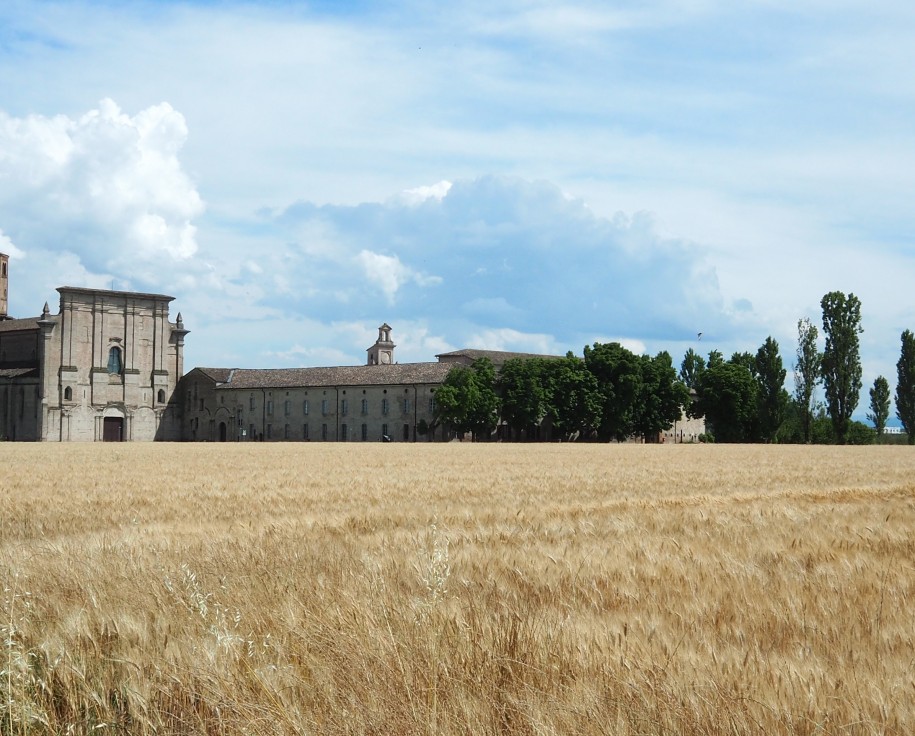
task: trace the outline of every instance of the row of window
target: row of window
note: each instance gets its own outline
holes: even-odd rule
[[[397,402],[403,414],[409,414],[411,407],[410,398],[405,398]],[[321,402],[321,416],[328,416],[331,412],[331,402],[324,398]],[[348,416],[350,407],[348,399],[341,399],[340,404],[340,416]],[[389,398],[382,398],[381,403],[381,413],[387,416],[390,412],[390,402]],[[293,414],[293,402],[287,399],[284,403],[283,412],[286,417]],[[361,399],[360,410],[362,415],[369,415],[369,399]],[[274,403],[271,399],[266,401],[266,414],[270,416],[274,415]],[[309,400],[302,401],[302,414],[307,416],[310,412]],[[256,399],[252,396],[249,400],[249,410],[256,411]],[[429,412],[435,412],[435,398],[429,398]],[[203,410],[203,400],[201,399],[201,410]]]
[[[279,435],[275,435],[273,425],[269,423],[265,425],[265,431],[263,437],[258,435],[256,425],[249,424],[248,438],[253,440],[260,439],[270,440],[279,439]],[[381,437],[369,437],[368,424],[362,423],[360,429],[360,441],[390,439],[389,424],[382,424],[381,431]],[[340,441],[350,441],[350,427],[346,424],[340,424]],[[320,440],[325,441],[331,440],[328,424],[322,422],[320,430]],[[284,424],[282,432],[282,439],[296,439],[293,435],[293,430],[291,424]],[[404,424],[402,428],[402,437],[404,441],[410,441],[410,425]],[[301,439],[306,440],[311,440],[308,424],[303,424]]]

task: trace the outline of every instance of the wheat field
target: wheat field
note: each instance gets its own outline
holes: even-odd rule
[[[467,444],[3,445],[0,485],[0,573],[3,577],[0,734],[361,734],[902,734],[915,732],[915,454],[907,447],[834,447]]]

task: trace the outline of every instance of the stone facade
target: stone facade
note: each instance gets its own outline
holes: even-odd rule
[[[444,363],[396,363],[388,324],[379,328],[379,340],[367,350],[367,365],[289,369],[223,369],[195,368],[182,380],[179,390],[185,408],[183,416],[183,438],[192,441],[415,441],[444,438],[442,429],[424,431],[433,424],[435,393],[452,366]]]
[[[46,303],[41,317],[0,321],[0,433],[5,439],[51,441],[150,440],[176,440],[181,438],[180,406],[175,400],[175,389],[183,371],[184,328],[179,314],[175,324],[167,318],[171,296],[66,287],[60,287],[60,313],[52,315]]]

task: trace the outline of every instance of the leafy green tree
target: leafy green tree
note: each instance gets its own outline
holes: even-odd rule
[[[690,403],[689,389],[678,377],[669,353],[662,351],[653,358],[646,355],[641,357],[641,378],[640,391],[634,415],[634,433],[641,435],[645,441],[653,441],[682,417],[683,411]]]
[[[695,389],[702,374],[706,367],[706,363],[705,359],[690,347],[685,354],[681,366],[679,375],[680,379],[685,386],[690,389]]]
[[[828,413],[833,423],[838,444],[846,444],[851,417],[858,403],[862,386],[862,371],[859,352],[859,335],[863,330],[861,326],[860,300],[854,295],[836,291],[826,294],[821,301],[825,347],[822,363],[822,376],[825,390]]]
[[[734,352],[729,360],[730,363],[744,366],[755,378],[757,369],[756,364],[756,359],[754,355],[746,351],[742,352]]]
[[[583,360],[569,352],[563,359],[545,361],[543,365],[548,395],[548,413],[552,421],[554,432],[566,440],[579,437],[589,437],[595,433],[601,422],[602,397],[595,377],[588,369]]]
[[[890,390],[888,382],[886,378],[882,376],[878,376],[869,392],[870,400],[870,412],[866,417],[874,424],[874,428],[878,437],[882,435],[889,415],[890,405]]]
[[[758,383],[748,368],[744,364],[728,362],[716,362],[707,368],[702,377],[698,388],[697,415],[706,417],[707,423],[717,442],[747,442],[753,438],[757,415],[757,405]]]
[[[446,423],[459,433],[471,432],[475,440],[488,437],[498,423],[499,403],[495,388],[495,372],[492,363],[486,358],[480,358],[470,367],[458,365],[450,371],[436,393],[436,405],[435,418],[437,423]]]
[[[759,428],[762,439],[768,442],[774,441],[784,419],[788,398],[784,385],[787,372],[783,365],[777,342],[770,335],[759,349],[755,357],[755,372],[759,387],[758,393],[759,409]]]
[[[636,432],[637,403],[642,393],[641,359],[619,343],[596,343],[591,347],[584,347],[584,361],[587,368],[596,378],[602,400],[601,422],[598,435],[603,439],[625,440]]]
[[[795,400],[801,412],[801,420],[803,431],[803,440],[806,444],[811,442],[811,429],[813,402],[816,385],[820,379],[821,371],[822,356],[817,348],[818,329],[807,317],[798,321],[798,343],[794,373],[795,390],[794,394]]]
[[[724,362],[723,356],[721,352],[717,350],[713,350],[709,352],[708,360],[706,367],[709,368],[723,364]]]
[[[521,433],[526,431],[529,438],[536,436],[536,428],[548,413],[549,399],[548,389],[544,384],[544,360],[540,358],[513,358],[503,364],[496,381],[497,391],[501,400],[501,408],[502,418],[516,437],[520,437]]]
[[[901,336],[901,352],[897,367],[897,383],[895,395],[896,412],[907,434],[909,444],[915,444],[915,335],[909,330],[905,330]]]

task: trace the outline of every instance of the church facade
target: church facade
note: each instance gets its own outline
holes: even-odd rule
[[[171,440],[181,439],[181,407],[175,403],[175,390],[183,372],[184,329],[180,313],[175,323],[169,320],[169,306],[173,296],[69,287],[57,288],[60,298],[58,313],[52,314],[47,303],[39,317],[12,319],[7,316],[8,257],[0,253],[0,279],[3,296],[0,317],[0,435],[1,439],[30,441]]]

